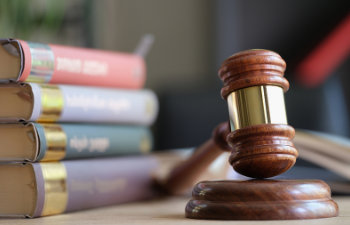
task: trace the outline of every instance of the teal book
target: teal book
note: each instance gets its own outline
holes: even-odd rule
[[[151,132],[148,127],[138,126],[106,125],[75,124],[33,123],[10,123],[6,124],[0,124],[0,161],[23,162],[56,161],[61,160],[83,158],[106,157],[110,156],[127,155],[148,153],[152,149],[153,143],[153,138]]]

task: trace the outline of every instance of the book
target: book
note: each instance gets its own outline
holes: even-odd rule
[[[86,159],[68,160],[57,162],[19,163],[0,163],[0,178],[2,182],[0,186],[0,217],[24,217],[31,218],[58,214],[87,209],[149,199],[163,196],[162,185],[171,172],[175,168],[192,154],[193,149],[177,149],[153,153],[146,156],[127,156],[97,159]],[[228,153],[225,153],[218,157],[197,180],[210,179],[223,179],[227,174],[227,162]]]
[[[96,159],[76,160],[56,162],[31,163],[20,163],[0,164],[0,179],[2,182],[0,189],[0,215],[5,216],[39,217],[86,209],[127,202],[146,199],[154,196],[152,185],[152,173],[157,166],[157,161],[154,157],[127,157]]]
[[[142,88],[145,82],[146,72],[144,59],[136,54],[132,54],[113,52],[92,49],[37,43],[13,39],[0,39],[0,82],[6,82],[10,81],[21,82],[31,82],[61,84],[67,84],[89,86],[118,87],[118,88],[137,89]]]
[[[350,140],[347,138],[315,131],[305,130],[297,130],[294,140],[294,143],[297,148],[299,153],[299,157],[303,159],[311,162],[319,166],[327,169],[349,180],[350,178]]]
[[[23,162],[54,161],[71,159],[114,156],[149,153],[153,144],[152,135],[149,129],[145,127],[139,126],[106,125],[98,124],[91,125],[89,124],[76,124],[34,123],[12,123],[0,124],[0,141],[1,145],[0,152],[0,161],[5,162]]]
[[[10,83],[8,84],[0,84],[0,121],[5,122],[31,121],[50,122],[74,122],[128,124],[139,125],[151,125],[154,121],[158,112],[158,101],[155,94],[149,90],[134,90],[88,87],[67,85],[56,85],[29,83]]]
[[[68,160],[57,162],[19,163],[4,163],[0,164],[0,180],[3,181],[0,187],[0,217],[24,217],[31,218],[58,214],[134,201],[138,201],[158,197],[165,193],[159,189],[163,179],[169,175],[173,168],[183,161],[187,159],[192,152],[192,149],[176,149],[152,154],[145,156],[127,156],[97,159],[86,159]],[[223,162],[227,160],[227,157],[220,157],[211,164],[211,165],[198,179],[222,178],[226,176],[227,168]]]

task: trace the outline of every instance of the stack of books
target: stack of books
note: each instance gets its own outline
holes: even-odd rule
[[[154,122],[158,112],[158,101],[153,91],[141,89],[144,85],[146,72],[143,58],[136,55],[36,43],[12,39],[0,39],[0,162],[0,216],[14,216],[37,217],[131,201],[145,199],[152,195],[150,187],[151,174],[156,166],[155,158],[135,155],[149,152],[152,147],[152,136],[148,127]]]

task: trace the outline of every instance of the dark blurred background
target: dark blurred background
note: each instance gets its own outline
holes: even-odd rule
[[[226,102],[220,97],[221,83],[216,75],[222,61],[233,53],[246,49],[257,48],[269,49],[278,52],[287,62],[286,78],[291,82],[291,87],[286,96],[287,113],[290,124],[295,127],[316,130],[346,136],[350,135],[349,125],[350,93],[348,86],[350,82],[350,56],[345,57],[324,82],[313,87],[304,86],[296,81],[297,74],[296,68],[350,12],[350,1],[314,0],[267,0],[263,1],[243,0],[219,0],[215,1],[203,0],[149,0],[145,1],[133,0],[3,0],[0,4],[0,28],[1,37],[12,37],[37,42],[51,43],[96,48],[119,51],[132,52],[143,35],[149,33],[155,35],[155,43],[146,59],[148,69],[146,87],[154,90],[160,99],[160,111],[158,121],[153,127],[155,138],[155,150],[194,146],[198,145],[209,137],[213,128],[220,122],[228,119]]]

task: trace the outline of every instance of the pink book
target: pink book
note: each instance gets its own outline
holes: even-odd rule
[[[116,87],[120,88],[137,89],[142,88],[144,84],[146,71],[144,59],[140,55],[133,54],[114,52],[83,48],[29,42],[21,40],[11,39],[0,39],[0,82],[8,82],[6,81],[64,84],[69,84],[89,86]]]

